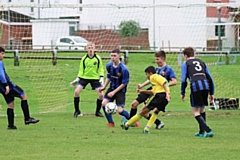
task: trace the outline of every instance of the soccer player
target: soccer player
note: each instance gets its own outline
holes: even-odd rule
[[[104,96],[104,98],[102,104],[104,112],[108,122],[108,127],[114,127],[115,125],[111,115],[106,113],[105,110],[105,105],[109,102],[113,102],[114,100],[116,101],[117,109],[118,113],[123,116],[128,120],[130,116],[129,113],[125,110],[123,108],[125,104],[125,100],[126,96],[127,86],[129,82],[129,72],[127,68],[120,60],[120,50],[118,49],[114,49],[111,53],[111,62],[109,62],[106,66],[107,73],[107,77],[105,83],[102,87],[103,88],[99,88],[99,91],[103,91],[108,85],[110,82],[110,85]]]
[[[185,89],[187,86],[187,78],[189,78],[190,82],[190,101],[192,108],[192,112],[199,125],[199,132],[196,133],[195,136],[200,137],[213,137],[213,132],[211,128],[206,124],[206,117],[205,108],[208,104],[208,95],[210,92],[210,102],[213,102],[214,98],[214,83],[212,79],[211,75],[205,63],[201,60],[194,57],[194,51],[192,47],[188,47],[183,50],[183,54],[186,61],[182,64],[181,87],[181,98],[184,102],[185,94]],[[206,134],[203,133],[206,132]]]
[[[169,86],[173,86],[177,84],[176,76],[173,70],[170,66],[167,65],[166,60],[166,53],[162,50],[161,50],[155,53],[155,61],[158,66],[156,69],[156,73],[166,78],[169,83]],[[141,93],[140,93],[136,99],[132,102],[132,105],[130,113],[130,117],[134,116],[137,112],[137,109],[138,105],[146,101],[150,96],[149,94]],[[155,122],[156,126],[155,129],[160,129],[164,127],[164,122],[158,119],[157,118]],[[142,84],[138,84],[138,89],[140,89],[149,84],[150,83],[149,79]],[[149,120],[151,116],[151,114],[146,114],[144,117]],[[146,90],[151,90],[152,88],[153,87],[150,87]],[[124,121],[123,119],[122,121]]]
[[[11,81],[5,70],[5,68],[3,63],[4,55],[5,51],[4,48],[0,47],[0,90],[8,106],[7,113],[8,121],[8,125],[7,129],[10,130],[16,130],[17,128],[14,124],[14,97],[17,97],[21,99],[21,106],[24,116],[24,121],[26,125],[33,123],[37,123],[40,121],[36,119],[30,117],[29,108],[26,94],[24,93],[23,89],[18,86]]]
[[[71,87],[73,87],[77,84],[78,84],[74,92],[74,103],[75,111],[73,117],[76,118],[79,116],[83,116],[82,112],[81,114],[79,103],[80,103],[80,92],[90,83],[93,90],[96,90],[98,97],[96,101],[96,109],[95,116],[99,117],[103,117],[103,116],[100,111],[103,98],[103,92],[99,92],[98,89],[99,88],[103,85],[104,81],[104,72],[102,60],[100,56],[95,53],[95,44],[92,42],[88,42],[87,46],[86,47],[88,53],[84,56],[82,58],[80,62],[80,64],[78,76],[74,81],[70,83]]]
[[[144,116],[154,109],[154,111],[151,117],[148,122],[143,131],[144,134],[148,134],[149,131],[151,127],[154,123],[157,118],[158,113],[161,111],[165,112],[165,108],[168,103],[169,101],[170,103],[170,91],[168,85],[168,81],[163,77],[156,73],[156,71],[154,67],[152,66],[150,66],[145,69],[146,78],[147,77],[148,78],[152,85],[152,89],[150,90],[144,90],[138,89],[137,92],[146,94],[151,95],[151,96],[138,114],[134,115],[129,121],[125,122],[121,125],[123,129],[128,130],[129,126],[130,126],[141,119]]]

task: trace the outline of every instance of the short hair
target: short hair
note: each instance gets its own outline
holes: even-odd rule
[[[95,43],[93,42],[89,42],[91,41],[87,42],[87,46],[89,46],[93,45],[95,48]]]
[[[156,72],[156,70],[154,66],[149,66],[145,69],[145,73],[150,73],[155,74]]]
[[[0,52],[5,52],[5,51],[3,47],[0,47]]]
[[[120,50],[119,49],[115,49],[111,51],[111,53],[115,53],[120,54]]]
[[[188,57],[194,57],[194,49],[191,47],[186,47],[186,49],[185,47],[183,51],[182,51],[184,55],[186,55]]]
[[[163,58],[166,59],[166,53],[162,50],[159,51],[155,53],[155,57]]]

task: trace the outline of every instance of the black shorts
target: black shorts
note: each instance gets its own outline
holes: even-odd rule
[[[114,100],[117,102],[115,102],[117,106],[119,106],[124,107],[126,98],[126,93],[125,92],[121,92],[121,91],[116,93],[112,98],[108,97],[107,94],[112,91],[113,91],[113,90],[109,88],[106,93],[105,92],[104,98],[110,100],[108,101],[113,102]]]
[[[165,109],[168,103],[168,102],[166,98],[166,93],[158,93],[154,95],[152,95],[149,99],[149,100],[146,104],[147,108],[151,110],[154,110],[152,109],[156,108],[160,111],[166,112],[165,111]]]
[[[84,89],[88,84],[89,83],[90,83],[92,88],[92,90],[96,90],[94,89],[102,87],[101,86],[101,82],[100,84],[99,80],[86,79],[80,78],[80,82],[79,80],[78,85],[81,85]]]
[[[192,92],[190,95],[190,102],[192,107],[195,107],[200,108],[208,105],[208,95],[209,91],[207,90],[201,90],[203,91]]]
[[[148,99],[149,99],[151,95],[142,93],[138,94],[138,97],[136,99],[138,102],[140,104],[144,102],[146,105],[146,101],[148,101]],[[147,88],[147,90],[151,90],[153,88],[151,87],[149,88]]]
[[[2,93],[1,91],[1,93],[3,96],[7,104],[9,104],[14,101],[14,97],[16,97],[20,98],[25,94],[23,90],[23,89],[16,85],[16,86],[11,89],[10,88],[9,94],[5,95],[5,93]]]

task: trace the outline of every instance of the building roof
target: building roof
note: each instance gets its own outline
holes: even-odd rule
[[[0,10],[0,19],[7,22],[25,22],[29,23],[31,19],[35,19],[35,18],[25,15],[21,13],[19,13],[15,11],[9,10],[10,11],[6,10]],[[10,18],[9,16],[10,14]]]

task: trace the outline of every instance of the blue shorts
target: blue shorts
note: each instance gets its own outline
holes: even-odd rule
[[[14,101],[14,97],[16,97],[20,98],[25,94],[23,90],[22,91],[22,87],[21,89],[20,87],[16,85],[17,86],[15,86],[11,89],[10,90],[8,94],[6,96],[5,93],[1,92],[1,93],[3,96],[7,104],[9,104]]]

